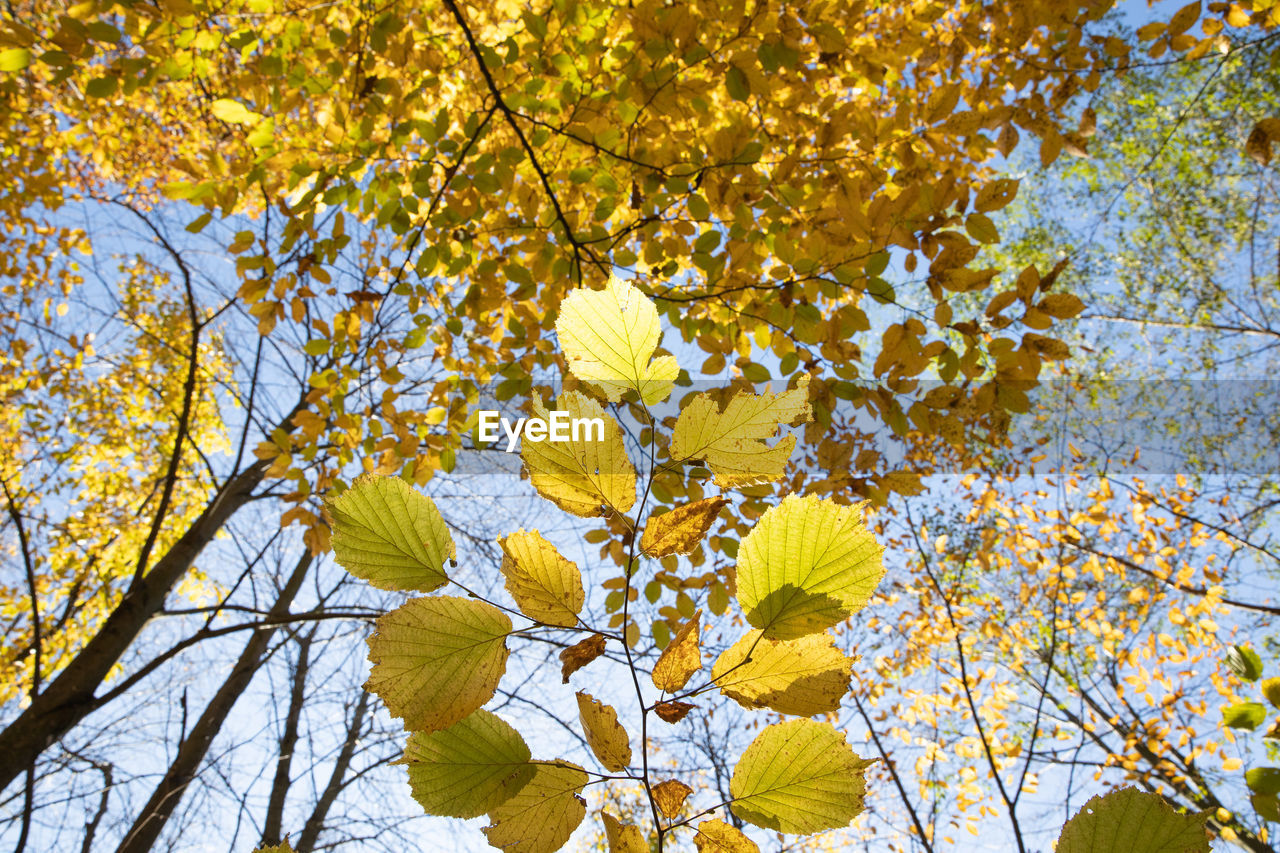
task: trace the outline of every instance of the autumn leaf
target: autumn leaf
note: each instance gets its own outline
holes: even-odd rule
[[[1264,722],[1268,715],[1266,707],[1260,703],[1254,702],[1244,702],[1227,707],[1223,709],[1224,722],[1227,727],[1248,730],[1253,730]]]
[[[668,780],[655,785],[652,790],[654,801],[663,815],[669,818],[674,818],[681,810],[685,801],[692,792],[692,788],[677,780]]]
[[[701,823],[693,840],[698,853],[759,853],[759,846],[738,829],[720,820],[712,819]]]
[[[656,663],[652,672],[652,679],[655,687],[665,692],[673,693],[683,688],[693,674],[702,668],[700,641],[700,623],[701,611],[697,611],[666,647]]]
[[[636,390],[647,406],[667,399],[679,370],[676,360],[668,355],[651,361],[661,335],[657,311],[652,302],[637,288],[627,281],[611,278],[602,291],[578,289],[571,292],[561,304],[555,330],[571,371],[578,378],[599,388],[610,402],[617,402],[627,390]]]
[[[333,520],[332,545],[337,562],[352,574],[381,589],[430,592],[449,582],[443,567],[445,559],[456,559],[456,548],[446,524],[431,498],[422,495],[401,479],[388,477],[362,477],[338,497],[328,501],[327,508]]]
[[[411,732],[401,763],[406,764],[413,796],[428,814],[461,818],[474,818],[489,812],[518,792],[534,775],[530,751],[519,733],[501,718],[485,710],[477,710],[450,727],[432,733]]]
[[[222,98],[213,101],[210,108],[215,116],[223,121],[234,124],[253,124],[261,120],[262,116],[250,110],[242,104],[232,99]]]
[[[1260,690],[1262,694],[1273,707],[1280,708],[1280,677],[1273,677],[1262,680],[1260,684]]]
[[[513,628],[508,617],[494,606],[473,599],[452,597],[415,598],[377,619],[375,633],[368,639],[369,657],[374,666],[365,688],[381,697],[392,715],[403,719],[406,730],[430,732],[449,727],[481,707],[492,697],[505,670],[508,652],[504,641]]]
[[[254,853],[294,853],[294,850],[287,838],[286,840],[277,845],[266,846],[255,848]]]
[[[764,637],[761,631],[751,631],[719,656],[712,669],[712,677],[723,693],[749,709],[767,707],[780,713],[808,717],[834,712],[849,689],[852,661],[837,649],[831,635],[824,633],[817,633],[793,640],[775,640]]]
[[[738,553],[738,597],[749,623],[774,639],[795,639],[833,626],[864,606],[884,573],[881,548],[865,525],[862,506],[843,506],[815,496],[789,496],[768,511],[742,541]]]
[[[585,816],[585,803],[578,794],[590,779],[582,768],[567,762],[534,762],[534,775],[517,793],[489,812],[491,824],[483,830],[491,845],[510,853],[554,853],[562,847]]]
[[[647,555],[656,558],[677,554],[688,554],[698,547],[707,531],[728,501],[722,497],[714,497],[675,507],[670,511],[657,516],[649,516],[641,541],[641,551]]]
[[[694,704],[678,701],[669,701],[656,704],[654,708],[655,712],[659,718],[668,723],[673,725],[681,720],[692,710],[696,707]]]
[[[1126,787],[1106,794],[1092,797],[1065,825],[1058,840],[1056,853],[1189,853],[1211,853],[1205,826],[1209,812],[1193,815],[1178,814],[1159,794],[1144,792],[1132,787]]]
[[[831,725],[810,720],[794,720],[766,727],[750,744],[738,762],[730,783],[731,809],[737,816],[757,826],[782,832],[807,834],[846,826],[864,809],[865,771],[875,761],[864,760],[854,753],[843,736]]]
[[[617,713],[613,707],[602,703],[585,693],[579,691],[576,695],[581,725],[588,744],[606,770],[616,773],[624,772],[630,764],[632,755],[629,736],[618,720]]]
[[[533,620],[547,624],[568,627],[576,626],[585,597],[578,566],[565,558],[537,530],[529,532],[522,530],[498,540],[505,555],[500,569],[506,580],[506,587],[523,613]]]
[[[625,825],[608,812],[601,812],[602,819],[606,830],[606,838],[609,848],[609,853],[649,853],[649,846],[640,829],[634,825]]]
[[[788,435],[771,447],[766,441],[777,436],[779,425],[810,419],[811,410],[808,400],[808,377],[803,375],[794,389],[776,394],[768,391],[760,395],[737,392],[721,408],[710,394],[699,394],[680,411],[672,435],[669,455],[676,462],[704,460],[713,473],[715,484],[723,488],[738,487],[775,480],[782,475],[795,443],[795,437]]]
[[[575,672],[587,665],[604,653],[606,645],[606,638],[596,633],[561,651],[559,655],[562,665],[562,683],[568,684],[570,676]]]
[[[624,448],[622,430],[613,418],[605,414],[599,403],[578,392],[564,392],[557,401],[557,410],[568,412],[571,418],[600,418],[604,423],[604,440],[597,440],[588,428],[577,440],[563,441],[522,442],[522,457],[530,475],[530,481],[540,494],[566,511],[581,517],[594,517],[609,511],[624,513],[632,507],[636,498],[636,474]],[[547,419],[549,414],[539,399],[532,403],[533,416]]]

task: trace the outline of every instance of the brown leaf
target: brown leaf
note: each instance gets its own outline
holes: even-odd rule
[[[656,714],[664,721],[670,724],[674,724],[680,721],[692,710],[696,708],[695,704],[677,701],[670,701],[657,704],[654,709]]]
[[[701,669],[702,665],[700,643],[700,611],[696,611],[692,618],[680,630],[677,635],[662,653],[653,670],[652,679],[655,687],[666,692],[673,693],[683,688],[693,674]]]
[[[661,516],[651,516],[646,524],[641,543],[641,551],[651,557],[661,557],[678,554],[688,554],[696,548],[718,515],[721,508],[729,502],[723,497],[713,497],[675,508]]]
[[[692,793],[692,789],[683,783],[676,780],[668,780],[653,787],[652,792],[654,800],[660,811],[668,818],[673,818],[679,813],[687,797]]]
[[[571,674],[584,667],[603,654],[605,650],[606,640],[602,635],[594,635],[563,650],[559,655],[562,662],[562,683],[568,684]]]
[[[1245,146],[1246,153],[1255,161],[1261,165],[1267,165],[1271,158],[1271,149],[1272,139],[1260,124],[1255,126],[1247,138]]]

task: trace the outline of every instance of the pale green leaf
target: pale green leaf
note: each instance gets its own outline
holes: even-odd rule
[[[847,826],[864,809],[865,771],[874,761],[862,759],[854,753],[843,735],[829,724],[802,718],[766,727],[750,744],[738,762],[730,783],[731,809],[739,817],[757,826],[785,833],[806,834]]]
[[[881,548],[865,525],[862,506],[842,506],[817,496],[790,496],[766,512],[739,546],[737,575],[739,600],[749,623],[770,638],[793,639],[827,629],[864,606],[884,573]]]
[[[381,697],[392,715],[403,719],[406,730],[431,732],[449,727],[481,707],[492,697],[505,670],[508,653],[504,640],[513,630],[509,618],[494,606],[469,598],[431,597],[414,599],[377,619],[376,632],[368,640],[373,668],[366,688]]]
[[[556,328],[561,347],[567,358],[571,372],[578,378],[599,388],[610,402],[617,402],[626,390],[636,390],[646,404],[652,405],[666,398],[679,371],[675,358],[668,356],[651,359],[661,336],[658,314],[652,302],[635,286],[625,281],[611,278],[602,291],[576,289],[562,301]]]
[[[433,733],[414,732],[410,734],[402,761],[407,767],[412,794],[428,814],[461,818],[474,818],[492,810],[518,792],[533,776],[535,766],[530,763],[531,753],[521,735],[501,718],[485,710],[478,710],[447,728]]]
[[[332,544],[337,562],[354,575],[381,589],[428,592],[443,586],[448,580],[444,570],[445,559],[456,559],[456,548],[447,526],[433,501],[399,478],[366,476],[359,479],[347,490],[327,504],[333,523]]]

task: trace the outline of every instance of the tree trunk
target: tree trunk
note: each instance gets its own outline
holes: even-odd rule
[[[93,694],[152,617],[161,609],[169,591],[187,571],[198,555],[237,510],[247,503],[266,472],[269,463],[260,461],[240,472],[197,518],[185,533],[125,595],[92,639],[12,723],[0,731],[0,791],[4,790],[47,749],[94,709]]]
[[[220,732],[233,707],[265,660],[264,655],[277,628],[273,625],[254,632],[227,678],[211,700],[188,736],[182,741],[175,759],[118,848],[117,853],[145,853],[152,848],[190,783],[196,776],[216,735]],[[270,611],[271,618],[286,615],[314,557],[307,552],[301,557]]]

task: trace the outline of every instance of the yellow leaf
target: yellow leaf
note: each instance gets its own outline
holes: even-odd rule
[[[832,637],[823,632],[793,640],[783,641],[768,639],[759,631],[752,631],[720,655],[713,667],[712,677],[723,693],[749,709],[767,707],[784,714],[811,716],[835,711],[849,688],[852,661],[836,648]]]
[[[601,812],[610,853],[649,853],[650,848],[638,826],[621,824],[619,820],[607,812]]]
[[[864,809],[865,769],[875,762],[857,757],[841,734],[831,725],[810,720],[794,720],[766,727],[751,743],[740,758],[730,782],[731,810],[739,817],[757,826],[785,833],[806,834],[847,826]]]
[[[811,412],[808,397],[808,377],[804,376],[793,390],[775,394],[768,391],[759,395],[737,392],[721,409],[710,394],[699,394],[680,412],[672,436],[670,454],[674,462],[703,459],[715,474],[714,482],[723,489],[773,481],[782,475],[795,443],[795,436],[788,435],[771,448],[765,440],[777,436],[779,424],[810,420]]]
[[[1273,677],[1262,680],[1260,684],[1261,693],[1268,702],[1275,707],[1280,708],[1280,677]]]
[[[236,124],[251,124],[260,121],[262,116],[250,110],[235,100],[224,98],[213,101],[211,110],[214,116],[225,122]]]
[[[368,639],[369,657],[374,666],[365,688],[381,697],[392,715],[403,719],[406,730],[432,732],[451,726],[485,704],[493,695],[504,672],[508,655],[505,640],[512,628],[509,618],[494,606],[473,599],[442,596],[412,599],[376,620],[376,632]]]
[[[692,793],[692,789],[683,783],[676,780],[668,780],[653,786],[653,799],[662,814],[668,818],[673,818],[679,813],[687,797]]]
[[[516,794],[489,813],[492,824],[482,830],[491,845],[510,853],[554,853],[564,845],[585,816],[585,802],[577,794],[588,783],[588,776],[581,768],[566,762],[534,762],[534,776]]]
[[[520,734],[501,718],[487,711],[478,710],[451,726],[433,733],[411,732],[402,761],[407,767],[412,795],[428,814],[468,819],[478,817],[500,805],[512,796],[532,778],[534,770],[529,749]]]
[[[588,744],[601,763],[608,771],[616,773],[624,771],[631,762],[632,753],[628,734],[619,722],[615,708],[602,703],[580,690],[576,695],[581,724]]]
[[[585,598],[579,568],[559,553],[537,530],[529,532],[522,530],[498,541],[505,554],[501,569],[506,581],[506,587],[523,613],[538,622],[566,627],[574,627]]]
[[[659,516],[650,516],[646,524],[640,546],[643,553],[652,557],[661,557],[677,554],[686,554],[695,550],[723,507],[729,502],[723,497],[713,497],[677,507]]]
[[[570,675],[588,664],[603,654],[606,646],[606,639],[601,635],[595,634],[561,651],[559,655],[562,665],[562,683],[568,684]]]
[[[696,611],[693,616],[680,630],[663,652],[653,669],[652,678],[655,687],[669,693],[673,693],[683,688],[691,676],[701,669],[700,630],[700,611]]]
[[[431,498],[422,495],[399,478],[363,476],[338,497],[327,502],[327,508],[333,520],[332,544],[337,562],[354,575],[381,589],[431,592],[449,581],[443,569],[445,559],[456,559],[456,548],[446,524]]]
[[[621,429],[613,418],[606,415],[599,403],[577,392],[564,392],[557,401],[557,409],[568,412],[571,418],[600,418],[604,424],[603,440],[598,440],[594,430],[585,430],[578,440],[561,441],[523,442],[521,453],[532,483],[541,495],[574,515],[589,517],[605,514],[608,509],[623,514],[635,504],[636,471],[626,455]],[[533,402],[533,416],[546,419],[549,413],[536,397]]]
[[[881,548],[865,525],[862,506],[842,506],[815,496],[790,496],[764,514],[739,547],[737,572],[738,598],[749,623],[770,638],[793,639],[831,627],[863,607],[884,573]]]
[[[693,840],[698,853],[759,853],[759,846],[738,829],[720,820],[713,819],[702,822]]]
[[[658,315],[652,302],[637,288],[626,281],[611,278],[602,291],[576,289],[562,301],[556,329],[561,347],[567,358],[570,370],[576,377],[599,388],[610,402],[618,402],[626,390],[636,390],[645,404],[652,405],[666,398],[679,371],[676,360],[669,355],[650,361],[661,337]]]

